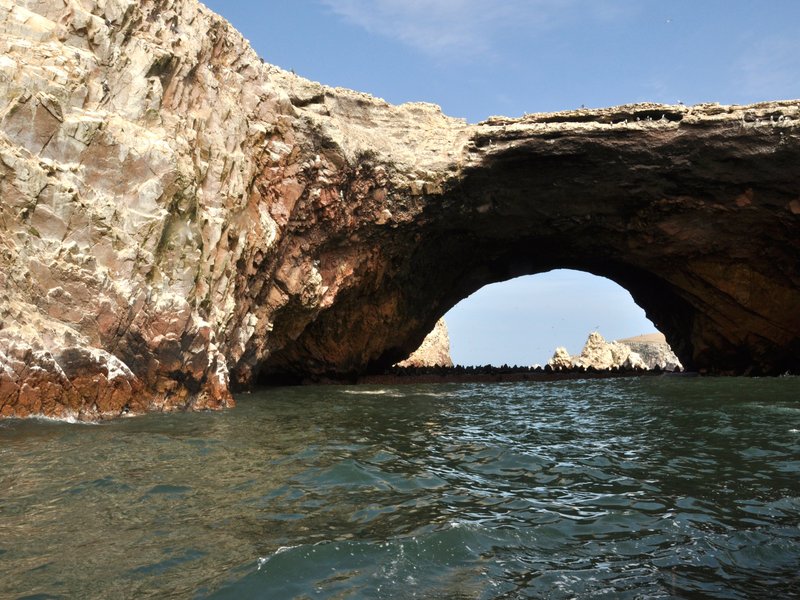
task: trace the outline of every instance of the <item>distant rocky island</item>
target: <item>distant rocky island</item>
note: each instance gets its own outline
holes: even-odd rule
[[[356,378],[352,382],[379,384],[407,383],[551,381],[552,380],[654,375],[683,372],[683,366],[668,344],[664,335],[659,332],[608,342],[597,331],[590,333],[580,354],[571,356],[564,347],[559,347],[545,366],[493,365],[468,366],[454,365],[450,355],[450,344],[445,321],[441,319],[419,349],[408,359],[379,374],[367,375]],[[337,379],[307,378],[305,383],[336,383]]]
[[[631,371],[654,370],[662,372],[678,372],[683,370],[683,366],[667,342],[664,335],[658,332],[607,342],[598,331],[590,333],[582,350],[578,355],[572,355],[563,347],[557,347],[547,365],[550,372],[583,371],[590,369],[594,371],[614,370]],[[396,369],[408,369],[410,374],[419,370],[454,367],[450,352],[450,341],[445,320],[440,318],[433,330],[425,339],[419,348],[407,359],[395,365],[394,373],[401,373]],[[488,372],[496,370],[524,372],[542,370],[541,365],[534,365],[529,368],[487,365],[482,367],[471,367],[472,370],[479,368]],[[459,366],[454,372],[465,369]]]
[[[599,332],[591,332],[580,354],[571,356],[564,347],[557,348],[548,364],[553,370],[592,369],[598,370],[619,369],[634,370],[638,369],[667,371],[671,372],[683,370],[683,366],[668,344],[664,335],[658,332],[611,342],[607,342]]]
[[[398,363],[396,366],[402,368],[427,367],[452,367],[453,363],[450,352],[450,341],[449,334],[445,320],[442,318],[437,322],[435,327],[425,338],[420,346],[406,359]]]

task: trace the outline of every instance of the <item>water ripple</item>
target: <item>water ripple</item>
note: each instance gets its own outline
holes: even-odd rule
[[[88,427],[53,422],[11,421],[0,423],[0,597],[163,598],[556,598],[791,597],[800,587],[800,380],[647,378],[572,382],[376,387],[331,387],[270,390],[240,398],[238,409],[224,413],[150,416]]]

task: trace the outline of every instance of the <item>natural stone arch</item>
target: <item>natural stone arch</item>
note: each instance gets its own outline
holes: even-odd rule
[[[467,164],[442,185],[442,193],[422,195],[417,201],[419,213],[412,224],[389,232],[372,250],[371,276],[314,319],[299,337],[272,353],[264,365],[265,372],[350,373],[387,366],[409,351],[450,307],[484,285],[559,268],[570,268],[609,278],[625,288],[663,333],[687,368],[723,373],[778,373],[798,367],[800,325],[798,283],[797,191],[800,177],[793,166],[798,151],[776,124],[776,115],[744,112],[734,120],[724,109],[655,108],[650,106],[623,108],[583,117],[573,114],[490,121],[474,130]]]
[[[777,373],[800,370],[800,103],[791,100],[741,107],[639,105],[491,120],[474,126],[442,114],[438,107],[420,102],[396,106],[368,95],[322,86],[263,62],[227,23],[194,0],[86,0],[80,3],[22,2],[0,7],[0,44],[5,59],[0,84],[0,384],[0,416],[39,414],[90,419],[149,411],[232,406],[231,387],[252,385],[260,373],[351,374],[379,368],[407,355],[450,306],[484,284],[565,266],[609,277],[624,286],[665,333],[687,367],[722,372]]]

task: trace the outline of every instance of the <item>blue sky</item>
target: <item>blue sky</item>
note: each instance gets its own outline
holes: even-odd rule
[[[800,97],[800,0],[639,0],[292,0],[210,0],[204,3],[233,23],[266,61],[329,85],[358,89],[394,102],[427,101],[441,105],[446,114],[477,122],[491,115],[517,116],[529,113],[647,101],[690,104],[713,101],[729,104]],[[624,290],[606,280],[575,272],[557,271],[486,287],[447,313],[454,361],[464,364],[527,364],[546,361],[557,344],[577,353],[589,332],[597,326],[607,338],[620,338],[654,330]]]

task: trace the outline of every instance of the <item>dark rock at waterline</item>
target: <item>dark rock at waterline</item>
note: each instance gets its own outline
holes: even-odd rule
[[[266,385],[274,386],[295,385],[341,384],[383,384],[448,383],[466,383],[470,382],[483,383],[572,380],[581,379],[598,379],[622,377],[655,376],[682,374],[679,370],[674,371],[615,368],[603,370],[583,367],[565,368],[554,369],[548,365],[544,367],[498,366],[466,366],[457,365],[452,367],[393,367],[381,373],[347,377],[338,377],[334,375],[287,378],[279,378],[262,381]]]

